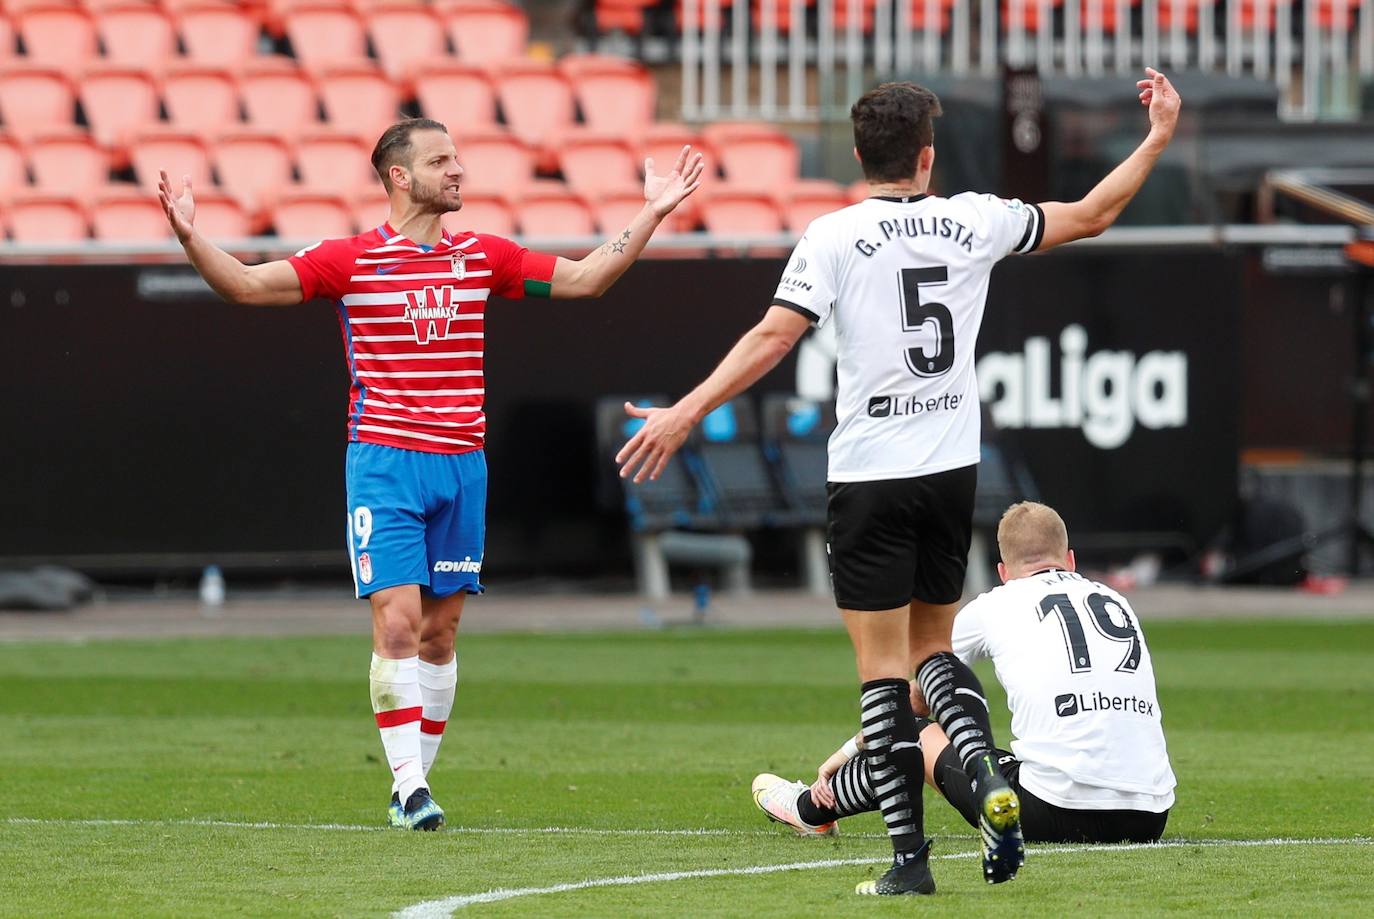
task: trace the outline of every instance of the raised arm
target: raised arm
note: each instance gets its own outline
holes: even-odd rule
[[[616,462],[622,464],[621,477],[633,475],[636,482],[657,478],[673,454],[681,447],[693,426],[712,410],[745,390],[780,362],[810,326],[810,320],[794,310],[772,305],[761,321],[740,339],[709,377],[671,407],[645,409],[626,403],[626,411],[632,416],[646,419],[646,423],[617,453]]]
[[[1176,126],[1181,102],[1177,92],[1166,77],[1152,68],[1145,68],[1149,78],[1137,82],[1140,102],[1149,109],[1150,129],[1147,137],[1137,149],[1102,180],[1082,199],[1076,202],[1047,202],[1040,205],[1044,215],[1045,229],[1039,251],[1079,239],[1098,235],[1108,228],[1138,191],[1172,137]]]
[[[159,198],[170,224],[193,266],[220,297],[231,303],[262,306],[292,305],[302,302],[302,290],[298,275],[288,262],[283,260],[248,266],[211,243],[198,233],[194,228],[195,205],[189,176],[183,178],[183,191],[174,197],[166,171],[161,171],[158,190]]]
[[[559,257],[555,264],[550,295],[554,298],[583,298],[600,296],[616,281],[639,255],[662,220],[699,186],[704,164],[701,153],[692,155],[690,146],[684,146],[672,171],[664,176],[655,175],[653,158],[646,159],[644,192],[646,204],[625,229],[619,235],[581,259],[575,260]]]

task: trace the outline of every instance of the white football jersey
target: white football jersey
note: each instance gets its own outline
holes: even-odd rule
[[[1043,237],[1043,214],[1036,205],[965,192],[948,199],[923,194],[904,198],[872,198],[815,219],[795,248],[772,303],[797,310],[819,325],[835,322],[838,354],[837,426],[829,442],[829,481],[842,482],[905,478],[976,464],[980,453],[980,413],[974,367],[974,351],[993,265],[1012,252],[1033,252]]]
[[[1050,804],[1082,810],[1127,809],[1161,812],[1172,806],[1176,781],[1168,759],[1150,654],[1133,610],[1121,594],[1072,572],[1054,570],[1010,581],[978,597],[958,612],[953,629],[954,652],[968,664],[981,657],[991,658],[1012,714],[1012,751],[1022,762],[1020,777],[1025,788]]]

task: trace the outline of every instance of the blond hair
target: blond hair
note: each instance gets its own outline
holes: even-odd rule
[[[1013,569],[1028,562],[1042,561],[1062,561],[1068,553],[1068,541],[1065,523],[1056,511],[1044,504],[1026,501],[1013,504],[1003,515],[998,525],[997,538],[1000,555],[1004,565]]]

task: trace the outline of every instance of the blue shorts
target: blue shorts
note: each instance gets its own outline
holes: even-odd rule
[[[416,583],[430,596],[445,597],[461,591],[482,593],[480,578],[484,549],[487,472],[484,450],[460,454],[438,454],[356,442],[347,445],[346,464],[349,546],[357,597],[363,598],[382,589]]]

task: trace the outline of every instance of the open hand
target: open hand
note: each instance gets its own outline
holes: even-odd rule
[[[831,783],[831,777],[822,770],[810,787],[811,796],[814,803],[823,807],[834,809],[836,804]]]
[[[654,162],[652,157],[646,159],[644,165],[645,176],[644,189],[645,198],[659,218],[666,216],[683,200],[698,188],[704,168],[704,159],[701,153],[693,154],[690,146],[683,146],[672,171],[662,177],[654,173]]]
[[[674,454],[684,443],[693,425],[686,412],[677,406],[643,408],[626,401],[624,410],[632,417],[646,419],[645,423],[614,457],[616,462],[622,464],[620,471],[621,479],[633,475],[635,483],[642,483],[646,478],[656,480]]]
[[[192,236],[195,213],[195,205],[192,192],[190,175],[183,176],[183,189],[180,195],[174,197],[169,179],[165,170],[160,170],[160,179],[158,185],[158,196],[167,218],[179,241],[184,243]]]
[[[1148,108],[1152,133],[1159,133],[1165,141],[1172,137],[1176,126],[1182,100],[1166,76],[1152,68],[1145,68],[1148,79],[1138,81],[1139,98],[1143,106]]]

